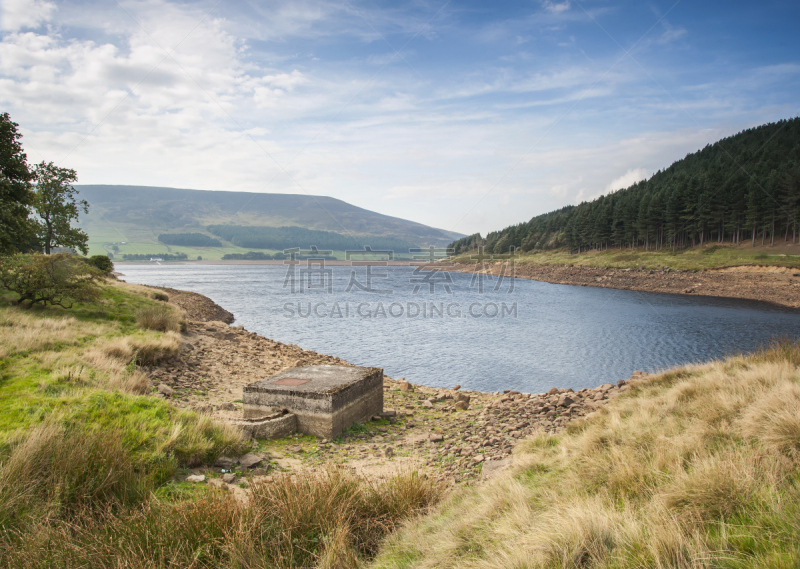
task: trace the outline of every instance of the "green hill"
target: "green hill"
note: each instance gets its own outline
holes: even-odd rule
[[[766,245],[797,241],[800,216],[800,117],[749,129],[719,141],[685,157],[646,180],[588,202],[536,216],[529,221],[487,234],[485,239],[477,234],[455,241],[452,245],[458,254],[484,245],[490,253],[508,253],[511,246],[526,251],[566,248],[574,252],[611,248],[642,247],[647,250],[680,249],[712,242],[719,243]]]
[[[330,197],[287,194],[268,194],[136,186],[77,185],[80,195],[90,203],[90,213],[81,218],[81,227],[89,233],[91,253],[114,252],[117,259],[123,254],[140,254],[185,252],[192,258],[199,254],[205,259],[216,259],[227,253],[243,253],[256,248],[236,246],[237,238],[227,242],[218,227],[213,234],[209,226],[239,225],[255,234],[270,234],[269,228],[285,228],[282,233],[305,236],[313,235],[320,243],[296,243],[300,247],[336,248],[326,244],[361,243],[377,249],[386,244],[407,248],[411,246],[443,246],[461,235],[363,209]],[[208,236],[208,246],[198,243],[197,233]],[[299,229],[314,230],[305,233]]]

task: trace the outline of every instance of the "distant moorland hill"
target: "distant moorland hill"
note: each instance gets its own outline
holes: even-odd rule
[[[101,185],[77,185],[80,195],[90,203],[90,213],[81,217],[81,226],[90,235],[90,245],[94,252],[109,251],[110,244],[117,244],[116,252],[143,254],[171,252],[177,249],[188,251],[187,247],[210,249],[203,258],[213,258],[222,254],[260,248],[278,249],[286,245],[288,237],[314,238],[316,243],[298,243],[294,246],[337,249],[341,246],[371,245],[373,249],[390,245],[400,249],[412,246],[445,245],[461,235],[360,208],[332,197],[219,191],[207,191],[158,187]],[[275,228],[285,228],[278,233]]]
[[[524,251],[565,248],[575,252],[612,247],[643,247],[648,250],[667,248],[683,248],[711,242],[750,243],[758,245],[797,241],[800,212],[800,117],[749,129],[719,141],[685,157],[646,180],[593,200],[534,217],[529,221],[490,233],[484,238],[478,233],[451,243],[458,254],[484,245],[488,253],[508,253],[511,246]]]

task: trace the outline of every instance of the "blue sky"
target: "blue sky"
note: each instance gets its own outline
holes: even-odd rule
[[[206,189],[331,195],[362,207],[464,233],[485,232],[625,186],[718,139],[757,124],[797,116],[800,99],[800,2],[648,2],[591,0],[504,2],[365,2],[359,1],[211,2],[48,2],[44,0],[4,0],[0,28],[0,108],[20,124],[30,161],[48,160],[78,170],[80,183],[138,184]]]

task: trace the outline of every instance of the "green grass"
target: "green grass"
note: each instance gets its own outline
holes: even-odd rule
[[[0,307],[0,338],[4,340],[0,360],[0,461],[22,433],[44,423],[56,421],[60,424],[86,433],[102,431],[118,432],[126,448],[145,462],[169,454],[178,464],[195,463],[213,459],[220,452],[240,443],[195,414],[177,411],[166,402],[157,398],[140,396],[110,387],[109,380],[135,376],[135,361],[118,360],[109,354],[109,342],[126,341],[134,345],[169,346],[173,339],[161,333],[140,329],[136,323],[136,312],[144,307],[164,305],[121,285],[104,286],[100,301],[96,304],[78,305],[69,311],[55,307],[21,310],[7,305]]]
[[[764,265],[800,268],[800,245],[781,244],[774,247],[760,247],[753,248],[748,245],[736,246],[715,244],[680,250],[665,249],[661,251],[653,251],[618,249],[573,254],[565,250],[551,250],[532,253],[521,253],[517,262],[521,265],[562,265],[607,268],[642,268],[650,270],[659,270],[666,267],[676,270],[704,270],[746,265]],[[458,255],[455,260],[460,263],[475,263],[476,252]]]

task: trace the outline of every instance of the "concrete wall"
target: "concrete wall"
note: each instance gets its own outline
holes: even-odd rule
[[[330,439],[338,435],[345,429],[357,422],[362,423],[369,421],[372,416],[380,414],[383,410],[383,389],[382,381],[380,386],[374,387],[369,393],[362,393],[360,397],[332,413],[297,413],[298,431],[302,433]]]
[[[297,432],[298,428],[298,419],[296,415],[289,413],[276,418],[266,417],[262,419],[247,419],[232,421],[233,424],[239,427],[252,438],[259,439],[268,439],[284,437]]]

